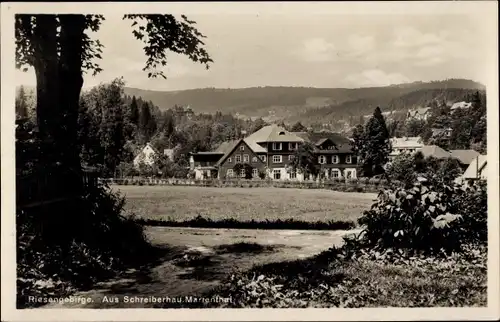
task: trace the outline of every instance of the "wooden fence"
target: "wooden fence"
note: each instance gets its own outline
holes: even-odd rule
[[[77,174],[71,171],[65,171],[56,175],[51,171],[45,171],[39,170],[24,176],[20,176],[16,178],[16,208],[21,209],[41,206],[74,198],[79,196],[79,192],[74,184],[69,184],[75,180],[82,180],[83,186],[94,186],[98,184],[98,176],[97,172],[91,169],[84,169],[82,177],[76,178]]]
[[[269,187],[284,188],[307,189],[326,189],[338,191],[353,192],[378,192],[382,189],[389,188],[390,184],[385,180],[363,178],[351,180],[334,180],[312,181],[281,181],[254,179],[207,179],[203,180],[183,179],[170,178],[163,179],[133,177],[131,178],[104,178],[99,181],[111,185],[125,185],[148,186],[174,186],[172,185],[183,186],[216,187],[239,187],[246,188]],[[392,185],[398,185],[398,182],[392,182]]]

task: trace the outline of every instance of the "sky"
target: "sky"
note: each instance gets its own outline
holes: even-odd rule
[[[148,79],[146,72],[142,71],[146,59],[140,41],[132,37],[130,21],[123,21],[120,15],[107,14],[100,30],[90,36],[99,39],[104,45],[103,58],[99,62],[104,71],[96,76],[85,75],[85,88],[120,77],[125,79],[126,86],[154,90],[177,90],[212,87],[221,88],[238,88],[260,86],[352,87],[382,86],[417,81],[441,80],[451,78],[466,78],[481,82],[486,70],[484,55],[489,49],[486,37],[480,37],[485,31],[480,16],[464,14],[430,15],[347,14],[269,13],[256,14],[228,13],[196,13],[187,16],[197,22],[197,27],[206,37],[206,48],[214,61],[209,70],[202,66],[174,53],[168,54],[167,79]],[[35,85],[34,71],[16,72],[17,84]]]

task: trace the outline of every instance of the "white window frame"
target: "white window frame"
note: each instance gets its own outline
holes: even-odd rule
[[[272,147],[274,151],[281,151],[282,149],[282,143],[280,142],[273,142]]]
[[[244,154],[243,157],[243,162],[249,162],[250,159],[248,154]]]
[[[264,163],[265,161],[266,163],[267,157],[266,155],[262,155],[261,158],[261,159]]]
[[[228,157],[227,161],[228,159],[228,163],[232,163],[232,158],[230,157]]]
[[[281,178],[281,170],[279,169],[273,169],[273,179],[276,180],[280,180]],[[276,174],[279,174],[279,178],[276,178]]]
[[[346,158],[346,163],[348,164],[352,164],[352,155],[347,155]]]
[[[288,147],[290,151],[296,150],[298,146],[299,145],[295,142],[289,142]]]
[[[241,146],[240,147],[240,151],[245,151],[245,147],[243,145]]]
[[[297,171],[293,169],[291,169],[289,174],[289,178],[292,179],[296,179],[297,177]]]
[[[252,175],[254,178],[258,177],[258,170],[257,168],[253,168],[252,171]]]
[[[283,161],[282,155],[273,155],[273,160],[272,158],[273,163],[282,163]],[[279,161],[275,161],[278,160],[275,158],[279,157]]]
[[[288,161],[293,161],[295,156],[295,155],[292,154],[288,156]]]
[[[326,157],[322,155],[321,155],[319,156],[318,157],[318,163],[321,164],[326,164]]]
[[[237,154],[239,155],[235,155],[235,163],[241,163],[241,155]],[[239,162],[238,160],[239,158]]]
[[[333,169],[332,168],[331,173],[332,178],[340,178],[341,176],[341,171],[338,169]],[[337,175],[336,177],[334,174],[335,172]]]
[[[332,155],[332,164],[338,164],[339,162],[339,156],[337,155]]]
[[[234,175],[234,173],[233,169],[228,169],[226,174],[228,178],[229,177],[233,177]]]
[[[243,167],[240,171],[240,177],[244,178],[246,174],[245,170]]]
[[[258,158],[255,156],[252,157],[252,162],[255,163],[257,163],[258,162]]]

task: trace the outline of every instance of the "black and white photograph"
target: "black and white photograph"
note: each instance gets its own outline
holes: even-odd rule
[[[248,320],[277,319],[282,313],[284,319],[339,319],[331,309],[357,309],[361,319],[377,319],[369,309],[388,309],[377,318],[408,320],[405,310],[392,316],[389,309],[422,308],[429,318],[440,308],[450,308],[453,316],[499,319],[498,102],[498,4],[493,1],[335,2],[267,2],[119,3],[2,3],[2,312],[2,320],[48,320],[75,317],[74,308],[85,314],[115,314],[113,320],[150,319],[139,310],[110,310],[106,309],[143,309],[161,319],[204,320],[216,311],[219,319]],[[286,309],[309,309],[296,314]],[[458,311],[469,307],[480,311]]]

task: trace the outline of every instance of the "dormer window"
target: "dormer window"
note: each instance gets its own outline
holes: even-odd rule
[[[283,131],[279,132],[280,137],[281,135],[285,135],[285,133],[286,132]]]

